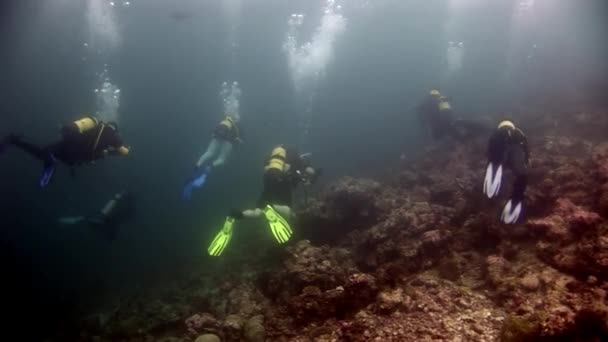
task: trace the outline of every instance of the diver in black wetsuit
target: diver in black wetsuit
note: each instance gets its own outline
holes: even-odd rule
[[[456,117],[454,113],[447,97],[440,94],[439,90],[433,89],[429,93],[425,100],[416,107],[419,121],[430,130],[432,137],[437,140],[441,139],[445,137],[450,137],[458,141],[463,142],[473,139],[481,135],[486,129],[483,125],[477,122]]]
[[[319,168],[313,168],[310,161],[310,154],[299,154],[297,149],[280,145],[273,148],[264,168],[263,190],[255,208],[243,210],[231,210],[220,232],[216,235],[208,249],[209,255],[214,256],[221,255],[231,239],[235,221],[265,216],[272,232],[279,244],[287,242],[290,238],[293,232],[287,220],[294,216],[292,209],[292,199],[295,188],[300,184],[307,186],[314,184],[323,171]]]
[[[133,197],[131,193],[127,191],[121,191],[108,201],[100,211],[92,215],[87,216],[65,217],[60,218],[59,222],[66,225],[72,225],[84,222],[88,223],[92,228],[102,234],[105,239],[109,241],[115,240],[120,225],[133,217],[135,210],[135,205]]]
[[[505,120],[500,123],[490,139],[488,145],[488,162],[485,175],[483,187],[483,192],[490,198],[497,196],[500,190],[504,168],[507,167],[514,173],[515,179],[510,199],[504,206],[501,216],[501,222],[508,224],[513,224],[519,221],[523,215],[524,205],[523,205],[527,183],[527,165],[529,162],[529,150],[526,136],[523,131],[516,127],[511,121]]]
[[[62,127],[62,136],[60,140],[46,146],[40,146],[24,141],[21,136],[12,134],[2,140],[0,150],[9,145],[13,145],[44,162],[44,171],[39,183],[41,187],[45,187],[51,180],[54,174],[56,161],[60,161],[71,167],[75,167],[101,159],[108,155],[120,155],[124,156],[129,154],[129,147],[124,145],[118,131],[117,123],[105,123],[93,117],[85,117]]]

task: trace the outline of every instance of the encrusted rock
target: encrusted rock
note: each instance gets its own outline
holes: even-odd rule
[[[535,291],[539,288],[540,284],[540,281],[537,275],[533,274],[528,274],[526,275],[520,279],[520,285],[525,289],[529,291]]]
[[[402,288],[395,288],[397,289],[381,291],[378,295],[377,308],[380,312],[385,313],[389,313],[394,311],[398,309],[404,302],[404,296]]]
[[[196,314],[186,319],[185,323],[189,333],[196,336],[202,332],[215,332],[219,331],[220,323],[216,318],[206,312],[201,314]]]
[[[266,341],[266,335],[264,325],[264,315],[257,315],[250,318],[246,323],[244,327],[244,331],[243,335],[246,342],[262,342]]]
[[[242,317],[238,315],[230,315],[226,317],[223,323],[223,330],[227,341],[240,341],[242,340],[244,321]]]
[[[216,335],[212,334],[205,334],[196,338],[195,342],[221,342],[220,338]]]

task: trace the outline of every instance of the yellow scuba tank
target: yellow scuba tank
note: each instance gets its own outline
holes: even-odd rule
[[[92,117],[84,117],[84,118],[77,120],[72,123],[77,129],[80,134],[84,133],[90,130],[95,128],[99,124],[98,120]]]
[[[451,110],[451,106],[446,97],[442,96],[443,97],[440,97],[438,106],[440,111],[449,111]]]
[[[99,124],[98,120],[91,116],[87,116],[73,122],[69,124],[63,125],[62,130],[64,135],[77,135],[85,133],[91,130],[96,128]]]
[[[226,127],[226,128],[229,132],[233,132],[234,134],[235,139],[237,139],[240,137],[239,130],[238,126],[234,120],[234,119],[229,116],[227,116],[224,120],[220,122],[220,125]]]
[[[286,169],[286,159],[287,153],[286,149],[282,146],[278,146],[273,149],[269,160],[266,165],[264,170],[267,171],[274,169],[278,170],[283,173]]]

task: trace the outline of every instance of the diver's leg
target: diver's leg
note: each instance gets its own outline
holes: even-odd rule
[[[215,168],[219,166],[223,166],[229,157],[230,157],[232,149],[232,143],[227,141],[222,141],[219,149],[219,153],[217,158],[216,159],[212,164],[213,168]]]
[[[264,211],[263,210],[259,208],[254,208],[256,209],[249,209],[242,211],[242,214],[244,218],[258,218],[263,216],[264,215]]]
[[[510,152],[510,166],[514,174],[515,178],[513,186],[513,190],[511,198],[514,200],[519,201],[523,200],[525,192],[527,185],[527,169],[525,159],[525,152],[523,148],[519,146],[513,147]]]
[[[48,159],[49,148],[45,148],[34,144],[23,141],[20,137],[13,136],[7,141],[11,144],[24,151],[37,159],[44,161]]]
[[[271,206],[279,213],[279,214],[285,218],[291,218],[295,215],[294,214],[290,207],[286,205],[277,205],[275,204]]]
[[[210,160],[217,154],[221,144],[216,138],[212,138],[212,139],[206,151],[199,159],[195,165],[199,168],[206,164]]]
[[[501,214],[501,222],[508,224],[513,224],[519,222],[524,213],[524,198],[527,182],[525,156],[525,152],[522,146],[514,146],[509,149],[509,165],[515,176],[511,197],[505,205]]]

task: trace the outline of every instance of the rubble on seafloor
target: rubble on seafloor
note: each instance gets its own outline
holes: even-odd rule
[[[216,274],[214,282],[173,288],[178,295],[174,299],[152,300],[135,310],[119,310],[95,331],[84,327],[80,336],[86,341],[253,341],[608,341],[608,135],[608,125],[603,113],[589,113],[535,121],[527,130],[531,151],[525,222],[514,226],[501,225],[497,218],[506,197],[489,201],[481,193],[481,179],[485,164],[485,141],[435,148],[405,166],[389,180],[377,181],[345,177],[328,186],[312,200],[294,225],[301,239],[292,242],[276,257],[281,259],[277,266],[244,279],[232,274],[228,280]],[[503,193],[509,193],[507,178]]]

